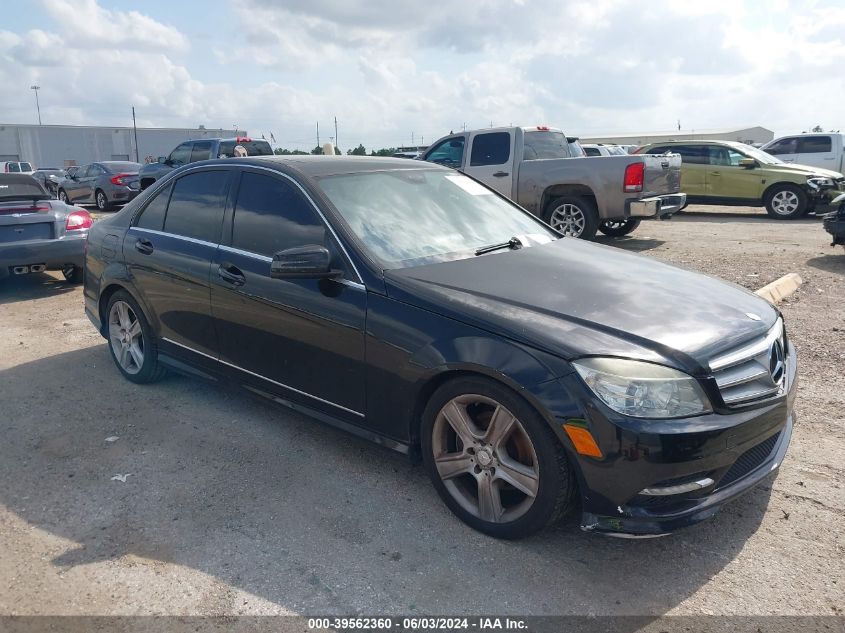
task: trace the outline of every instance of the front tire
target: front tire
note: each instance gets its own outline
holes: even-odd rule
[[[158,381],[166,372],[157,359],[157,348],[153,332],[139,305],[127,291],[119,290],[110,297],[106,311],[107,338],[111,355],[116,365],[125,378],[136,383],[148,383]]]
[[[70,204],[69,199],[66,192],[63,189],[59,189],[58,194],[58,199],[62,202],[66,204]]]
[[[498,538],[513,539],[526,537],[561,519],[573,506],[576,484],[561,442],[552,432],[545,421],[530,405],[509,389],[494,381],[481,377],[463,377],[448,382],[436,390],[423,413],[421,440],[424,465],[439,495],[454,514],[474,529]]]
[[[639,225],[642,219],[636,218],[630,218],[623,220],[607,220],[600,223],[599,230],[604,234],[611,237],[619,237],[627,235],[634,231]]]
[[[765,207],[768,214],[777,219],[793,219],[801,217],[806,213],[809,206],[809,199],[805,191],[796,185],[786,184],[774,186],[767,195],[765,201]]]
[[[553,199],[548,203],[544,217],[546,222],[564,235],[589,240],[594,240],[599,223],[599,218],[595,203],[591,198],[582,196],[564,196]]]

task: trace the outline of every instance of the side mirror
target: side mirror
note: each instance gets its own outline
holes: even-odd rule
[[[273,255],[271,265],[271,277],[276,279],[297,278],[314,278],[318,279],[336,277],[342,272],[330,269],[330,252],[323,246],[314,244],[282,250]]]
[[[159,164],[163,164],[167,162],[167,161],[166,157],[162,156],[157,157],[157,161]]]
[[[748,169],[752,169],[758,166],[756,159],[751,158],[744,158],[739,161],[739,166]]]

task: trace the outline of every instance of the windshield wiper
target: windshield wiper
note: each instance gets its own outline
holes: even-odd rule
[[[475,252],[476,256],[499,250],[506,248],[515,249],[520,249],[523,245],[519,238],[514,236],[505,242],[492,244],[478,248]]]

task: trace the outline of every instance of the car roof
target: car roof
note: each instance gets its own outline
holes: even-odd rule
[[[720,145],[732,147],[741,147],[746,144],[733,141],[700,139],[702,140],[678,140],[655,142],[647,144],[643,147],[663,146],[686,145]]]
[[[295,155],[291,156],[259,156],[234,159],[230,158],[205,161],[203,163],[227,165],[243,164],[267,167],[268,164],[295,171],[307,177],[319,177],[344,174],[368,172],[408,170],[432,170],[455,171],[446,167],[423,161],[411,161],[407,159],[386,157],[305,155]]]

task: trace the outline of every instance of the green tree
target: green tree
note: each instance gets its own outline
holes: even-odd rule
[[[348,154],[362,156],[366,156],[367,152],[363,144],[358,144],[360,145],[355,148],[347,151]]]

